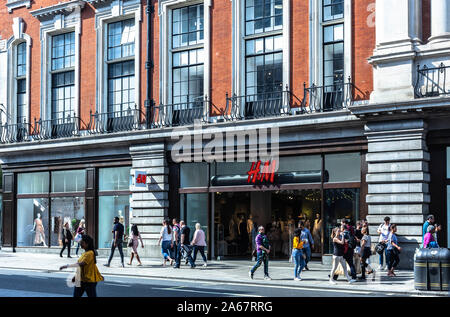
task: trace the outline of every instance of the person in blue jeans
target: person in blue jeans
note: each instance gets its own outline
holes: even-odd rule
[[[306,256],[304,269],[309,270],[308,266],[307,265],[311,258],[311,249],[314,248],[314,241],[311,234],[309,229],[306,228],[304,222],[300,221],[298,226],[301,230],[301,235],[300,237],[303,242],[303,251]]]
[[[294,232],[293,245],[292,256],[294,260],[295,264],[294,275],[294,280],[296,281],[300,281],[301,279],[301,273],[306,264],[303,255],[303,250],[302,252],[304,241],[301,240],[301,229],[297,227]]]
[[[267,237],[264,233],[265,230],[263,226],[260,226],[258,229],[259,234],[256,236],[255,240],[257,251],[257,262],[249,272],[249,277],[253,280],[254,272],[262,265],[260,264],[264,263],[264,280],[271,280],[268,271],[268,256],[270,252],[270,246],[269,241]]]
[[[387,250],[387,259],[388,271],[387,276],[393,277],[397,275],[393,272],[398,265],[400,261],[399,254],[401,252],[401,248],[398,244],[398,240],[396,234],[397,228],[395,224],[391,224],[391,231],[388,238],[388,242],[386,250]]]
[[[389,234],[391,229],[390,222],[390,217],[385,217],[384,219],[384,223],[379,226],[376,233],[380,234],[379,239],[379,243],[383,243],[386,244],[388,239]],[[379,255],[379,270],[382,270],[386,268],[383,263],[383,256],[385,256],[386,258],[386,263],[387,265],[387,249],[385,248],[384,252],[380,254]]]

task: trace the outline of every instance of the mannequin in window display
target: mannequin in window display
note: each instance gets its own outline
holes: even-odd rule
[[[45,242],[45,232],[43,224],[40,213],[37,213],[37,217],[34,221],[33,230],[35,232],[35,236],[34,245],[43,245],[44,247],[48,247],[47,246]]]
[[[228,226],[229,234],[228,238],[227,240],[231,241],[230,242],[236,239],[236,234],[237,228],[236,224],[234,220],[234,216],[233,215],[230,219]]]
[[[247,228],[247,223],[244,215],[241,215],[238,227],[239,235],[240,253],[244,255],[245,255],[248,249],[249,242]]]
[[[314,241],[320,241],[320,243],[315,243],[313,251],[319,253],[321,252],[321,247],[323,243],[322,238],[322,225],[323,223],[319,213],[316,213],[316,219],[314,220],[314,224],[312,232],[313,237]]]
[[[268,234],[269,241],[271,241],[273,246],[273,256],[275,257],[278,250],[279,253],[281,246],[281,230],[279,221],[276,220],[275,216],[273,216],[272,219],[272,224],[270,230]]]
[[[247,220],[247,234],[248,232],[249,240],[251,241],[253,226],[253,216],[254,215],[250,214],[248,219]]]

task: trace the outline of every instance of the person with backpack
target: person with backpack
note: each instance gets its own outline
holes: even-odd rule
[[[354,234],[353,228],[351,225],[347,225],[342,229],[344,230],[343,234],[344,240],[344,256],[343,256],[345,260],[348,264],[350,268],[351,272],[351,276],[353,280],[356,280],[356,271],[354,263],[354,251],[357,245],[357,243],[356,238]]]
[[[386,246],[389,234],[391,229],[390,222],[390,217],[385,216],[387,217],[384,218],[384,223],[379,226],[376,233],[380,234],[379,239],[379,245],[384,245],[384,250],[381,252],[379,252],[379,266],[378,270],[385,270],[386,266],[384,266],[383,262],[383,256],[386,257],[386,262],[384,263],[387,263],[387,252]]]
[[[298,226],[301,230],[301,240],[304,241],[303,246],[303,252],[306,256],[305,263],[305,267],[304,265],[305,270],[309,270],[308,265],[309,260],[310,262],[311,256],[311,249],[314,248],[314,241],[312,237],[311,233],[309,229],[305,227],[305,225],[304,221],[300,221]]]
[[[268,266],[269,258],[268,258],[271,248],[269,241],[267,237],[264,232],[265,230],[263,226],[260,226],[258,229],[259,234],[256,236],[255,241],[257,253],[257,262],[249,272],[249,276],[252,280],[256,270],[261,266],[262,262],[264,262],[264,280],[271,280],[268,270]]]

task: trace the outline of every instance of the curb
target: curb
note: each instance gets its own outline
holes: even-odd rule
[[[333,289],[341,291],[348,291],[349,289],[344,287],[323,287],[311,285],[286,285],[275,283],[270,283],[270,284],[259,282],[230,281],[219,280],[215,279],[195,278],[196,279],[185,277],[166,277],[151,275],[136,275],[116,273],[101,273],[105,276],[133,277],[144,278],[155,278],[169,280],[181,280],[199,282],[230,283],[251,286],[258,286],[262,284],[283,287],[289,287],[301,289],[306,288],[321,290],[331,290]],[[356,291],[378,293],[393,293],[401,295],[433,296],[446,297],[450,297],[450,292],[424,291],[415,290],[411,291],[404,291],[388,290],[390,291],[367,289],[350,289],[352,291]],[[8,267],[0,267],[0,269],[27,270],[49,273],[56,273],[62,271],[50,269],[51,270],[43,269],[26,268]]]

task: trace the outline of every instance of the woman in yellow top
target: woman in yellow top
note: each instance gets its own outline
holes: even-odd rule
[[[96,290],[97,282],[105,280],[100,273],[96,265],[96,252],[94,246],[93,239],[88,235],[82,235],[82,238],[80,242],[80,245],[85,251],[75,264],[65,265],[60,267],[60,270],[71,267],[76,267],[80,272],[80,279],[78,282],[75,277],[71,280],[76,283],[74,291],[74,297],[82,297],[85,291],[88,297],[97,297]]]
[[[300,281],[301,279],[300,275],[302,271],[306,264],[303,255],[303,244],[304,242],[300,239],[301,233],[301,229],[297,227],[294,232],[293,245],[292,256],[295,262],[294,279],[296,281]]]

